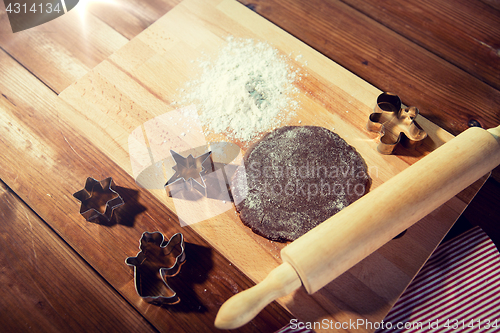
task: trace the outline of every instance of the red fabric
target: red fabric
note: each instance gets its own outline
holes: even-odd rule
[[[422,333],[426,332],[439,333],[483,333],[491,333],[500,332],[500,254],[492,241],[480,228],[476,227],[466,232],[458,237],[439,246],[406,290],[382,323],[376,323],[382,327],[375,333]],[[310,333],[314,331],[306,329],[300,329],[297,327],[307,327],[306,323],[285,326],[279,333]]]
[[[476,227],[456,238],[438,247],[438,248],[404,293],[384,320],[386,324],[383,329],[379,329],[377,333],[396,332],[408,333],[415,332],[500,332],[500,254],[494,244],[482,230]]]

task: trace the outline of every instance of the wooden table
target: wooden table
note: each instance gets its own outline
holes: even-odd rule
[[[12,34],[3,7],[0,16],[0,177],[2,181],[0,190],[1,278],[7,291],[0,301],[0,317],[6,332],[30,329],[37,331],[210,331],[218,307],[231,295],[254,284],[256,277],[248,277],[196,232],[179,227],[176,216],[150,193],[137,187],[133,179],[76,128],[72,128],[56,111],[61,103],[58,95],[177,5],[180,1],[160,0],[139,3],[123,0],[105,4],[92,3],[83,19],[72,12],[51,22],[24,32]],[[500,4],[494,0],[472,2],[443,0],[430,2],[414,1],[275,1],[240,1],[245,5],[284,30],[381,90],[396,92],[406,105],[416,105],[426,118],[455,135],[472,125],[480,125],[486,128],[500,124]],[[132,270],[125,265],[122,253],[135,254],[141,233],[146,230],[158,230],[166,219],[170,232],[186,232],[190,239],[186,250],[189,258],[196,258],[196,269],[188,265],[173,287],[184,291],[184,306],[162,308],[142,302],[135,293]],[[86,176],[106,178],[111,171],[128,208],[121,212],[120,224],[106,226],[87,223],[78,213],[78,206],[70,195],[83,187]],[[297,315],[302,319],[321,318],[325,309],[302,309],[308,297],[302,290],[291,302],[274,303],[241,330],[271,332],[285,325]],[[359,316],[382,320],[397,296],[377,307],[358,299],[358,309],[338,307],[333,315],[338,322]],[[473,205],[480,213],[499,202],[500,196],[496,183],[489,181],[489,197]],[[435,247],[451,226],[431,226],[427,230]],[[457,196],[463,202],[468,203],[483,183],[478,182]],[[348,292],[347,288],[330,288],[331,297],[342,299]],[[390,277],[396,283],[407,284],[407,280]],[[117,267],[111,277],[106,269],[110,266]],[[115,242],[118,234],[124,242]],[[388,278],[378,273],[381,281]]]

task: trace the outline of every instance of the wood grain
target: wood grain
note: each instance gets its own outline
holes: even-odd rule
[[[58,93],[65,89],[71,83],[85,74],[132,38],[142,31],[181,1],[179,0],[160,0],[143,2],[139,8],[135,1],[119,0],[105,2],[82,1],[72,10],[67,14],[45,24],[20,32],[12,34],[4,4],[0,2],[0,48],[11,55],[22,65],[54,91]]]
[[[376,135],[365,130],[366,120],[380,91],[275,27],[246,8],[232,1],[184,1],[79,80],[62,92],[59,97],[72,107],[59,109],[59,116],[72,127],[80,128],[91,143],[107,154],[128,173],[133,175],[128,135],[147,121],[151,122],[177,107],[171,104],[176,98],[176,90],[197,74],[192,64],[202,54],[214,56],[228,34],[267,40],[283,54],[302,54],[302,62],[289,61],[296,66],[301,66],[307,74],[297,86],[301,91],[298,97],[303,107],[291,121],[295,124],[318,125],[332,128],[358,149],[370,166],[376,166],[379,173],[372,175],[374,188],[452,136],[423,118],[420,123],[429,132],[431,139],[417,152],[403,156],[382,156],[376,152]],[[345,280],[336,281],[311,297],[306,296],[302,290],[279,302],[301,319],[310,321],[324,318],[340,320],[336,315],[343,312],[342,318],[367,318],[373,321],[381,319],[441,239],[465,206],[464,202],[455,198],[409,232],[402,244],[390,243],[386,249],[369,258],[344,276]],[[278,254],[283,245],[270,242],[255,235],[241,224],[232,210],[192,225],[193,229],[254,281],[261,281],[270,270],[279,264]],[[375,267],[382,264],[388,275],[397,276],[399,283],[375,283],[360,267]],[[363,298],[342,293],[330,294],[329,290],[342,290],[342,283],[347,283],[357,290],[370,291],[371,307],[361,302]],[[167,197],[164,191],[150,189],[157,199],[171,210],[177,209],[172,199]],[[405,246],[412,249],[405,266],[397,257]],[[441,224],[433,236],[425,235],[424,231],[439,218]],[[350,309],[351,314],[344,313],[344,309]]]
[[[498,102],[498,93],[472,76],[484,77],[491,85],[495,76],[498,81],[498,56],[494,54],[498,47],[491,36],[498,34],[498,11],[487,4],[464,2],[441,1],[434,6],[426,6],[410,3],[404,6],[377,6],[375,1],[362,4],[358,2],[348,2],[349,6],[337,2],[314,2],[303,3],[272,1],[261,2],[244,0],[243,3],[316,49],[344,67],[363,77],[381,90],[398,92],[406,105],[415,105],[434,122],[455,135],[467,128],[468,120],[475,119],[484,127],[492,127],[500,122],[500,116],[494,107]],[[84,27],[78,16],[77,7],[64,17],[44,25],[16,35],[4,33],[0,36],[0,45],[56,92],[60,92],[70,83],[104,59],[117,48],[117,41],[132,38],[180,1],[166,0],[143,3],[138,9],[133,2],[118,0],[111,3],[90,5]],[[461,28],[453,23],[456,18],[465,19],[460,13],[466,13],[470,23]],[[0,27],[5,31],[9,31],[5,12],[1,11]],[[410,15],[411,9],[419,11],[410,22],[398,18]],[[392,15],[393,19],[384,20],[387,10],[396,15]],[[64,32],[65,36],[49,33],[57,29]],[[44,66],[45,60],[52,64],[51,68]],[[443,29],[440,24],[446,25],[450,30]],[[440,58],[449,59],[455,66]],[[86,45],[83,49],[78,50],[79,45]],[[34,50],[39,56],[32,56]],[[453,6],[454,11],[446,11]]]
[[[0,176],[33,207],[47,219],[65,239],[81,253],[86,253],[84,242],[94,247],[97,238],[99,249],[116,235],[107,229],[119,230],[119,234],[135,223],[135,215],[111,227],[82,229],[83,221],[72,215],[68,224],[64,214],[75,214],[71,193],[81,188],[84,178],[90,175],[107,177],[118,167],[109,161],[101,161],[101,156],[118,149],[112,140],[103,139],[104,151],[94,148],[85,137],[60,120],[52,107],[59,103],[41,82],[58,93],[109,56],[129,39],[133,38],[180,1],[176,0],[137,2],[121,0],[110,4],[91,5],[86,31],[91,33],[87,41],[77,19],[57,26],[57,34],[43,26],[22,36],[11,34],[2,3],[0,13],[0,47],[15,59],[11,59],[2,52],[1,60],[0,99],[2,138],[0,142],[2,149]],[[485,127],[500,124],[500,115],[494,107],[498,104],[497,89],[490,90],[470,77],[485,74],[477,71],[467,74],[474,66],[464,62],[459,67],[438,59],[444,51],[434,44],[436,40],[421,34],[422,40],[420,46],[413,45],[416,32],[392,25],[389,19],[362,19],[366,14],[344,5],[314,2],[244,1],[245,4],[324,54],[383,90],[392,90],[401,95],[405,103],[418,106],[428,117],[456,135],[470,118],[478,119]],[[363,262],[312,297],[317,303],[309,303],[309,296],[299,292],[286,302],[293,312],[301,311],[303,318],[319,319],[326,313],[333,314],[338,322],[348,318],[346,312],[356,311],[366,317],[377,319],[399,295],[393,290],[404,288],[408,277],[416,274],[415,262],[403,259],[414,255],[424,259],[430,249],[419,241],[437,244],[450,225],[434,225],[433,220],[461,212],[463,204],[459,199],[451,208],[435,212],[422,228],[409,230],[410,237],[394,241],[374,254],[376,260]],[[145,226],[163,226],[165,215],[163,205],[159,205],[153,219],[139,225],[133,236],[127,236],[116,246],[126,255],[135,255],[141,230]],[[140,199],[145,207],[155,200],[137,188],[128,192],[129,200],[136,202]],[[98,267],[107,267],[110,261],[96,250],[85,255]],[[124,276],[128,277],[128,295],[134,295],[129,271],[125,270],[116,277],[114,272],[108,272],[111,281],[123,283]],[[453,19],[441,6],[422,7],[422,17],[435,15],[428,10],[438,11],[442,17]],[[149,313],[149,319],[164,316],[166,312],[146,306],[139,308]],[[385,57],[387,50],[397,50],[397,61],[390,63]],[[478,12],[474,2],[462,3],[464,12]],[[475,189],[461,197],[466,203],[481,185],[479,181]],[[392,265],[396,267],[392,272],[402,271],[388,277],[383,270]],[[498,10],[498,0],[483,0],[487,5]],[[59,207],[59,200],[70,208],[53,211],[52,207]],[[457,15],[456,27],[461,31],[464,24]],[[455,54],[455,62],[471,56]],[[426,80],[422,81],[422,75],[414,75],[414,71],[423,71]],[[498,197],[498,186],[492,190],[492,197]],[[477,68],[488,70],[481,59]],[[338,48],[331,49],[337,39],[342,42]],[[190,321],[190,314],[184,314],[182,320]],[[454,27],[450,27],[450,36],[456,36]],[[275,251],[275,245],[260,244]],[[349,34],[347,39],[341,35],[346,29]],[[71,178],[72,184],[59,187]],[[485,48],[480,48],[480,56],[484,56]],[[168,213],[165,220],[176,218]],[[415,157],[409,156],[402,161],[410,161]],[[388,282],[398,288],[387,288]],[[450,49],[450,56],[459,51]],[[477,99],[467,100],[474,93]],[[50,197],[58,193],[57,201]],[[366,303],[366,294],[372,300]],[[361,291],[353,295],[352,289]]]
[[[230,298],[220,309],[215,322],[216,327],[227,329],[237,328],[245,324],[268,303],[276,298],[285,296],[302,285],[311,294],[319,290],[367,256],[375,251],[440,206],[500,163],[500,125],[496,128],[488,131],[476,127],[469,129],[382,184],[291,243],[281,250],[282,264],[270,272],[265,279],[254,287]],[[388,205],[394,198],[398,198],[398,205]]]
[[[90,13],[127,38],[131,39],[144,30],[166,13],[182,1],[180,0],[153,0],[141,2],[139,6],[136,1],[130,0],[116,0],[109,2],[96,2],[88,4],[88,11]]]
[[[493,9],[488,5],[479,1],[451,1],[447,0],[431,1],[405,1],[404,6],[398,1],[385,1],[381,3],[374,0],[370,1],[344,0],[344,2],[376,21],[383,24],[426,50],[431,50],[435,54],[495,88],[500,90],[500,11]],[[462,22],[458,26],[456,22]]]
[[[89,14],[83,15],[78,9],[82,6],[78,6],[63,16],[39,26],[16,33],[9,33],[10,29],[8,18],[4,9],[4,4],[0,3],[0,47],[14,58],[24,67],[56,93],[58,93],[87,72],[128,41],[127,39],[94,16]]]
[[[9,332],[31,331],[42,332],[55,332],[126,331],[155,332],[152,326],[134,309],[72,249],[60,238],[25,204],[1,181],[0,186],[0,234],[2,241],[0,256],[1,273],[0,278],[4,292],[0,300],[0,319],[2,323],[2,331]]]
[[[0,57],[1,92],[0,103],[0,131],[1,135],[0,148],[5,152],[0,155],[1,178],[45,221],[111,285],[158,330],[166,332],[201,331],[215,331],[213,324],[219,306],[233,294],[252,285],[251,281],[189,228],[181,228],[175,215],[149,193],[139,188],[131,177],[86,139],[79,130],[71,127],[59,114],[61,109],[69,107],[49,89],[2,51]],[[178,279],[171,281],[171,287],[178,289],[183,304],[179,307],[161,308],[145,303],[136,293],[133,280],[133,271],[125,263],[125,258],[136,255],[139,250],[139,240],[143,231],[160,231],[169,237],[177,232],[182,232],[187,243],[188,261],[184,266]],[[82,188],[88,175],[100,179],[112,176],[119,192],[127,204],[116,213],[116,219],[108,225],[89,223],[79,215],[79,204],[71,195]],[[262,316],[243,329],[249,332],[258,331],[267,332],[275,330],[287,324],[292,316],[281,307],[274,303]]]

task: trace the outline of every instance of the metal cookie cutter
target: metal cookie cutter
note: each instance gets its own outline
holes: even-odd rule
[[[99,218],[103,218],[110,222],[114,209],[124,204],[124,202],[120,195],[111,187],[113,182],[111,177],[98,181],[91,177],[88,177],[86,181],[84,189],[80,190],[72,195],[81,202],[80,213],[87,221],[92,221]]]
[[[403,109],[400,98],[395,94],[386,92],[378,96],[376,105],[373,113],[369,117],[367,125],[368,130],[380,133],[380,141],[377,148],[380,153],[385,154],[391,154],[399,142],[406,148],[413,149],[419,145],[423,139],[427,138],[427,133],[421,128],[415,120],[419,112],[417,108],[412,106]]]
[[[177,164],[172,168],[175,170],[175,174],[169,179],[165,185],[167,189],[168,195],[172,196],[178,191],[195,189],[204,196],[207,196],[207,189],[204,178],[207,174],[214,171],[213,160],[212,162],[211,151],[195,158],[191,154],[186,158],[170,149],[170,153]]]
[[[186,259],[183,236],[180,232],[174,235],[169,240],[165,240],[163,234],[159,232],[144,232],[140,240],[140,251],[136,257],[129,257],[125,260],[127,264],[134,267],[134,273],[135,287],[137,292],[146,302],[158,305],[169,305],[179,303],[180,299],[175,291],[171,289],[167,283],[167,277],[172,277],[178,274],[182,265]]]

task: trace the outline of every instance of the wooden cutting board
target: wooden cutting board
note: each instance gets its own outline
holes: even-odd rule
[[[210,141],[200,131],[186,135],[178,135],[183,129],[179,118],[179,126],[172,126],[172,122],[179,117],[178,104],[173,105],[185,83],[201,75],[196,62],[202,57],[214,60],[229,35],[267,42],[287,57],[287,61],[302,74],[302,80],[294,85],[301,91],[296,96],[300,106],[296,113],[285,124],[323,126],[337,133],[358,150],[368,165],[374,188],[413,163],[438,146],[452,138],[451,135],[422,117],[418,118],[419,123],[429,135],[422,146],[415,152],[398,151],[399,155],[383,156],[376,151],[377,134],[366,131],[366,122],[381,91],[317,52],[234,0],[185,0],[107,59],[62,92],[58,97],[73,107],[59,109],[60,116],[87,135],[89,140],[131,175],[137,177],[141,167],[141,158],[149,161],[161,175],[157,178],[145,180],[147,188],[169,209],[177,212],[180,208],[162,187],[148,186],[148,181],[164,184],[172,173],[165,155],[155,153],[159,149],[166,154],[172,148],[195,147],[195,143]],[[466,206],[465,202],[456,197],[411,228],[402,238],[394,240],[318,292],[309,297],[303,289],[278,301],[302,321],[317,322],[325,319],[341,323],[359,319],[380,322]],[[279,251],[285,244],[272,242],[254,234],[239,221],[231,202],[226,202],[218,215],[188,225],[252,279],[258,283],[274,268],[280,264]],[[150,128],[159,122],[179,140],[174,145],[155,146]],[[248,145],[239,144],[231,159],[218,161],[237,166]],[[187,210],[195,213],[199,207],[196,202],[187,202]],[[358,327],[359,332],[373,329]],[[210,205],[211,200],[202,203]],[[428,231],[431,224],[433,232]]]

